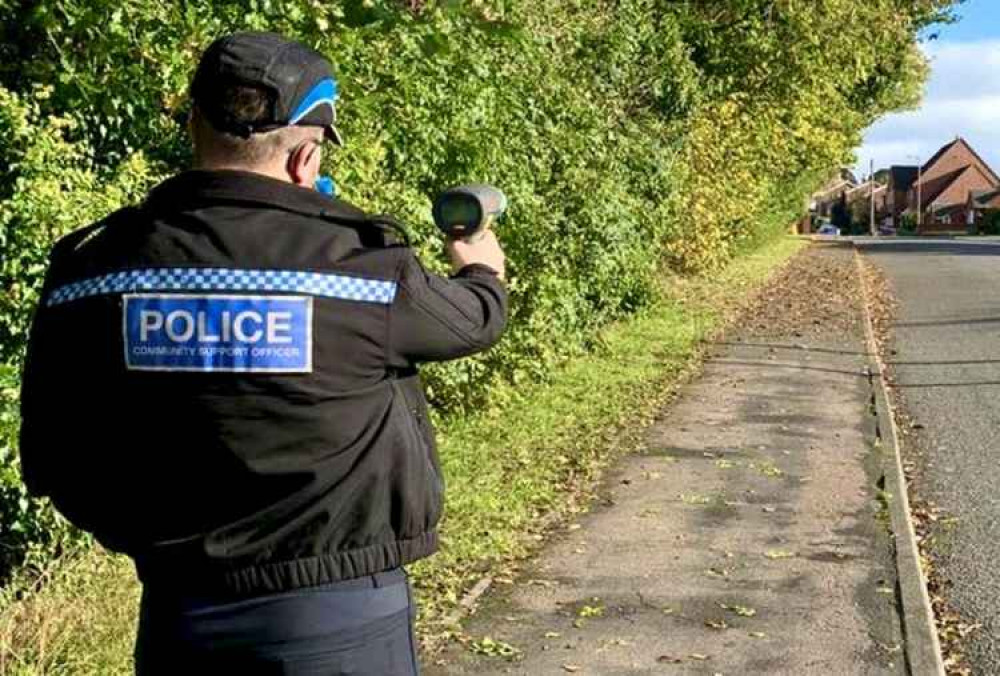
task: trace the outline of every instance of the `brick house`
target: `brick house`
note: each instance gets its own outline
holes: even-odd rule
[[[963,138],[958,138],[940,149],[919,171],[920,176],[907,190],[907,212],[913,214],[921,212],[919,234],[927,234],[966,231],[975,214],[970,209],[970,195],[974,192],[984,193],[1000,188],[1000,178]]]

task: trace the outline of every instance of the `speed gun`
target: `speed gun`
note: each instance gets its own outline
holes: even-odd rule
[[[450,238],[461,239],[471,242],[477,239],[500,218],[508,206],[508,202],[504,193],[496,187],[484,184],[467,184],[448,189],[439,195],[433,204],[432,213],[434,221],[438,228]]]

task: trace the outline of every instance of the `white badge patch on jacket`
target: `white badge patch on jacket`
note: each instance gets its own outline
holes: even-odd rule
[[[133,370],[228,372],[303,373],[312,371],[312,297],[280,295],[267,296],[174,294],[126,294],[123,298],[123,326],[126,367]]]

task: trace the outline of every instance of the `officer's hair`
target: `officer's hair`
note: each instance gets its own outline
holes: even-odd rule
[[[317,137],[317,128],[293,126],[284,127],[270,131],[254,133],[247,138],[216,129],[195,105],[192,115],[192,134],[196,164],[218,163],[243,166],[250,168],[267,164],[305,140]],[[266,90],[254,86],[237,85],[226,88],[220,95],[224,112],[233,120],[252,121],[260,119],[268,113],[271,102]]]

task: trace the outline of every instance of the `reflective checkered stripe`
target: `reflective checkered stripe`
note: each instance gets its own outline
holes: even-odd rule
[[[392,304],[398,286],[393,282],[332,274],[291,270],[245,270],[218,268],[159,268],[120,271],[68,284],[54,290],[47,298],[46,305],[52,306],[92,296],[139,292],[210,291],[285,292],[380,304]]]

